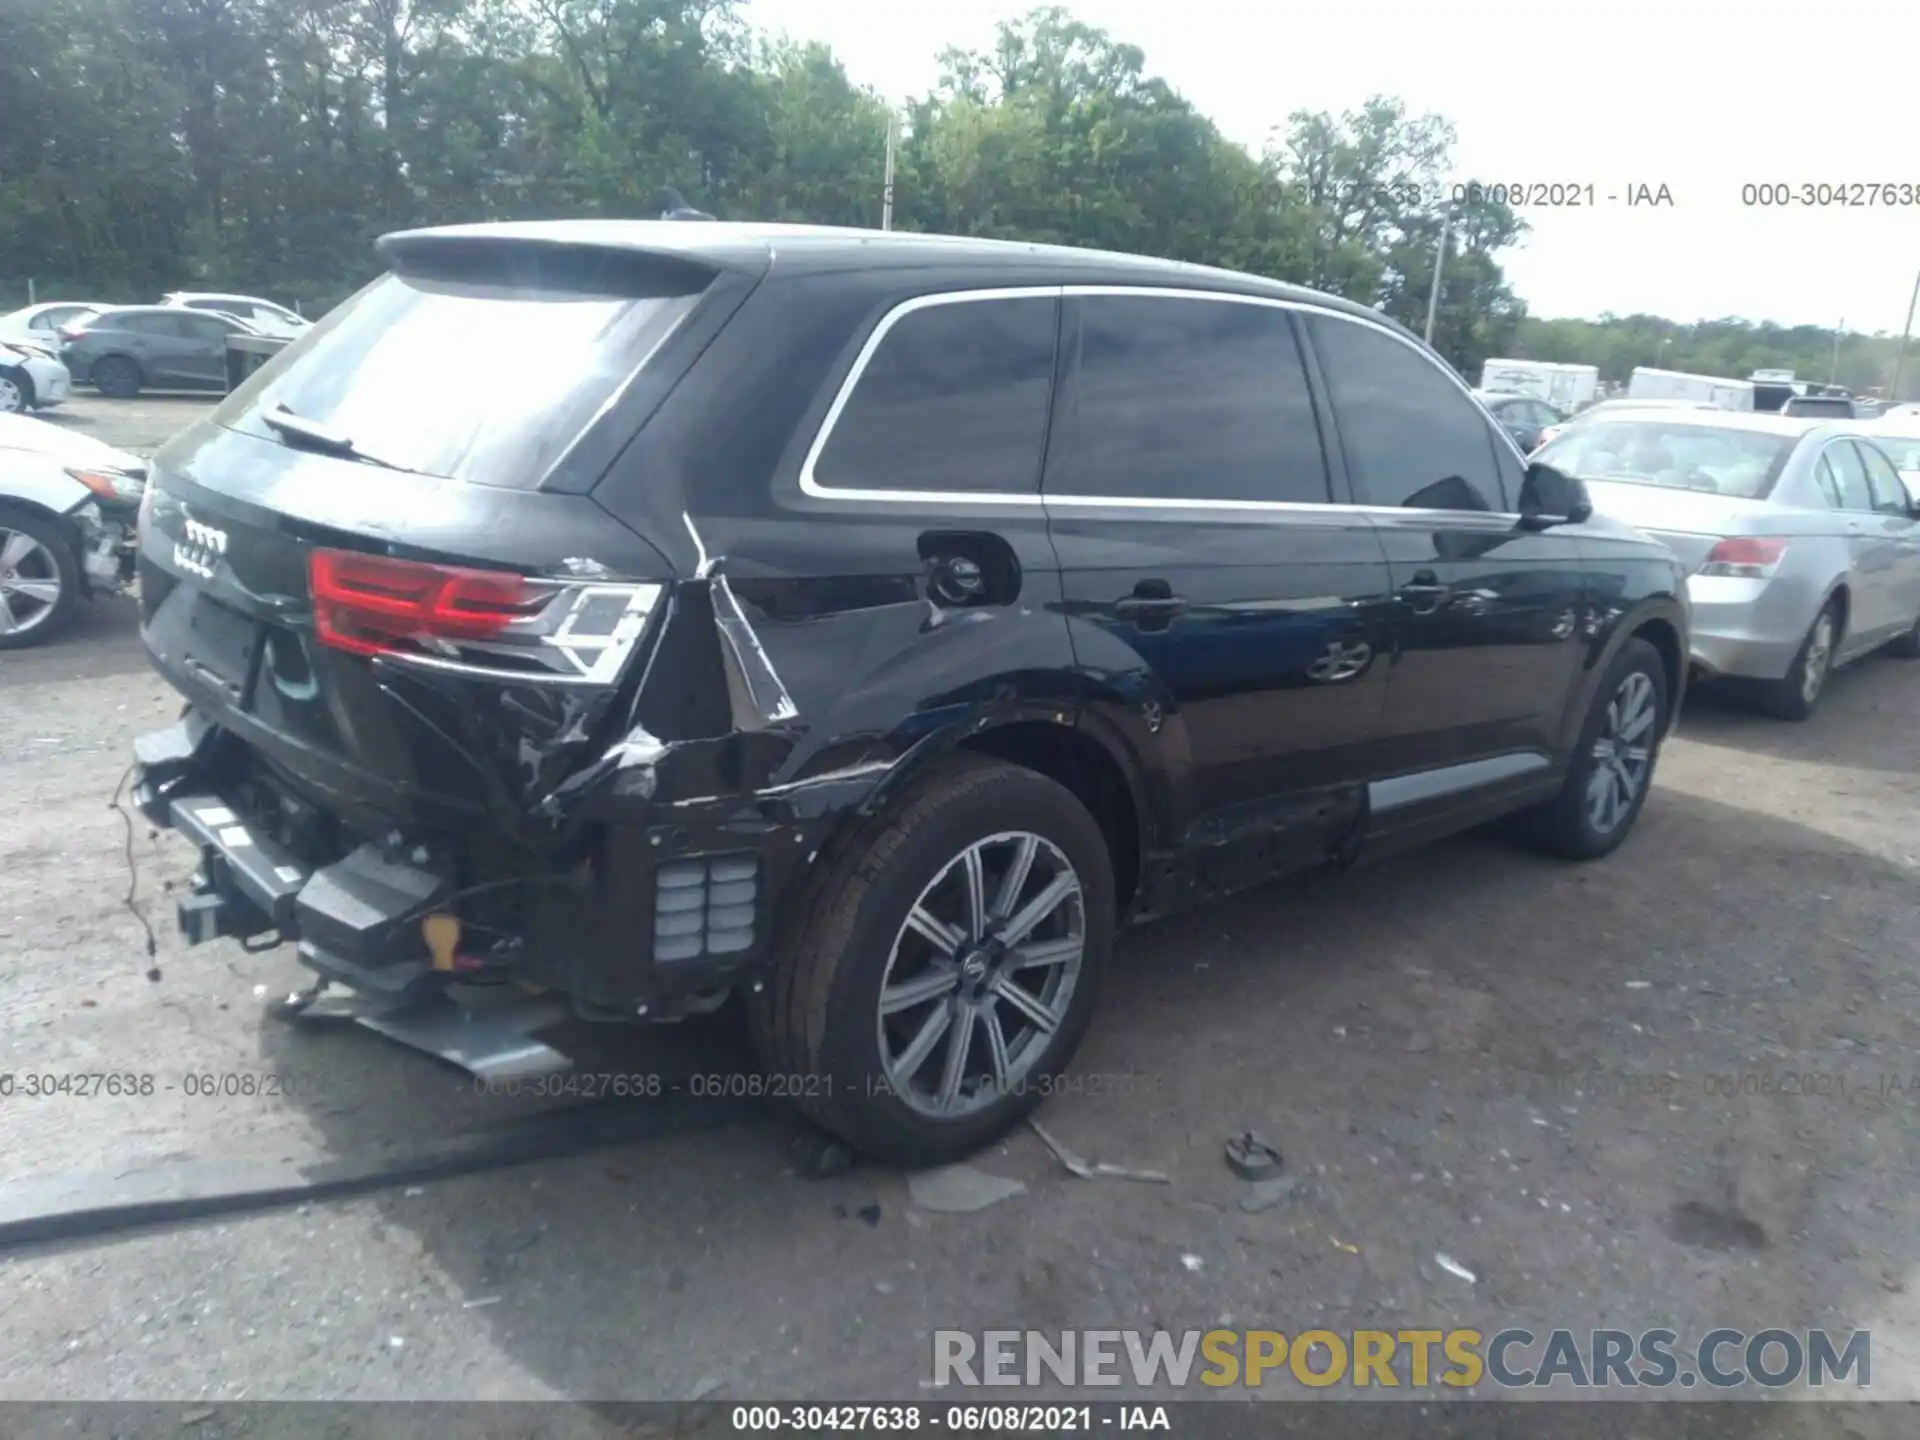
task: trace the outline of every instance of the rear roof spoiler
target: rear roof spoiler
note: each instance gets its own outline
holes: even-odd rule
[[[560,288],[612,287],[621,292],[637,287],[640,293],[652,293],[665,284],[673,288],[701,289],[720,273],[729,272],[759,278],[771,265],[772,251],[766,240],[725,226],[665,221],[506,222],[430,228],[390,233],[377,240],[376,251],[391,271],[545,284]]]

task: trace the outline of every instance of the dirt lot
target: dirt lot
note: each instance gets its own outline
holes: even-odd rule
[[[1783,726],[1702,700],[1688,714],[1634,840],[1609,862],[1567,868],[1474,836],[1327,881],[1264,892],[1129,937],[1072,1092],[1045,1107],[1044,1124],[1083,1156],[1167,1172],[1169,1186],[1073,1178],[1025,1131],[977,1161],[1026,1191],[976,1215],[929,1214],[910,1206],[905,1175],[870,1167],[822,1181],[794,1174],[781,1118],[489,1175],[103,1243],[49,1246],[0,1256],[0,1398],[843,1398],[924,1395],[932,1328],[1450,1326],[1872,1327],[1875,1395],[1920,1397],[1917,985],[1920,666],[1875,658],[1838,678],[1816,722]],[[361,1155],[499,1115],[506,1103],[362,1030],[306,1035],[263,1020],[255,989],[299,974],[287,955],[177,946],[161,885],[192,865],[177,845],[134,835],[140,896],[161,938],[155,983],[127,908],[126,832],[107,804],[135,733],[167,719],[174,701],[143,666],[129,610],[100,604],[61,644],[0,661],[0,1070],[135,1072],[159,1077],[153,1096],[0,1100],[0,1182],[196,1159],[313,1161]],[[1277,1209],[1244,1214],[1221,1143],[1248,1126],[1278,1141],[1304,1185]],[[724,1023],[689,1032],[601,1033],[605,1069],[682,1070],[735,1043]],[[115,409],[88,399],[67,420],[129,445],[192,413],[176,400]],[[186,1073],[274,1076],[273,1099],[188,1097]],[[1478,1275],[1470,1286],[1434,1260],[1442,1251]]]

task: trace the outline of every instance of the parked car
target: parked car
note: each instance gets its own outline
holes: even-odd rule
[[[1476,392],[1489,411],[1513,439],[1523,452],[1530,452],[1539,444],[1542,433],[1549,427],[1564,424],[1567,418],[1565,414],[1548,403],[1527,395],[1483,392]]]
[[[1610,853],[1634,825],[1683,691],[1688,622],[1682,569],[1658,542],[1592,515],[1581,484],[1526,460],[1435,353],[1368,307],[1251,276],[1120,255],[934,236],[710,223],[568,222],[463,226],[386,236],[387,273],[156,457],[139,564],[145,647],[190,710],[139,743],[138,804],[203,851],[202,881],[178,908],[187,938],[298,936],[300,960],[371,1007],[400,1006],[457,978],[543,985],[599,1019],[672,1019],[742,995],[776,1091],[865,1152],[915,1162],[967,1153],[1030,1112],[1087,1030],[1117,925],[1313,865],[1339,864],[1503,816],[1576,860]],[[542,358],[500,387],[498,357],[522,344]]]
[[[143,388],[227,389],[226,349],[229,335],[258,333],[247,323],[225,314],[159,306],[121,308],[103,312],[63,331],[62,358],[75,376],[92,384],[101,394],[114,398],[132,398]]]
[[[1784,401],[1778,413],[1785,417],[1798,418],[1816,417],[1846,419],[1859,418],[1855,401],[1850,397],[1844,396],[1807,394],[1793,396]]]
[[[1920,538],[1914,503],[1870,427],[1769,415],[1622,414],[1576,427],[1538,454],[1539,460],[1586,481],[1597,510],[1639,527],[1668,544],[1686,565],[1693,616],[1691,660],[1705,674],[1753,680],[1766,710],[1801,721],[1813,714],[1832,669],[1884,646],[1909,659],[1920,655]]]
[[[163,306],[226,314],[246,322],[258,333],[293,338],[311,327],[311,322],[293,311],[263,299],[244,295],[192,292],[174,292],[162,298]]]
[[[1572,426],[1586,423],[1594,418],[1616,416],[1625,411],[1646,410],[1692,410],[1719,411],[1723,408],[1710,402],[1680,399],[1632,399],[1625,396],[1603,400],[1557,423],[1543,428],[1536,440],[1536,448],[1551,442]]]
[[[89,315],[110,307],[104,304],[66,301],[38,303],[0,316],[0,342],[26,342],[57,356],[60,345],[59,331],[61,327],[83,319]]]
[[[16,414],[60,404],[68,398],[71,385],[70,371],[61,361],[35,345],[0,341],[0,414]]]
[[[0,651],[49,641],[67,624],[82,597],[123,592],[133,579],[135,517],[145,484],[146,462],[86,435],[24,415],[0,414]]]

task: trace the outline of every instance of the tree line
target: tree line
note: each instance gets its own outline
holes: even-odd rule
[[[1002,25],[986,50],[944,52],[935,88],[896,117],[822,45],[761,35],[736,0],[44,0],[0,8],[0,309],[25,302],[29,277],[39,298],[146,299],[172,288],[233,288],[323,311],[376,273],[371,241],[386,230],[457,220],[658,214],[665,186],[720,218],[868,226],[879,224],[888,125],[898,120],[895,227],[1136,251],[1257,272],[1371,303],[1417,331],[1424,327],[1455,136],[1448,122],[1381,95],[1346,113],[1294,112],[1258,154],[1235,143],[1149,67],[1142,51],[1051,7]],[[1498,262],[1526,228],[1507,205],[1477,197],[1453,204],[1434,343],[1468,375],[1489,355],[1526,354],[1630,367],[1651,321],[1532,322]],[[1757,328],[1746,351],[1802,369],[1800,332]],[[1661,356],[1675,364],[1709,344],[1697,335]]]

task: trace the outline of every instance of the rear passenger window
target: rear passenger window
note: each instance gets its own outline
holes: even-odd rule
[[[1079,353],[1057,417],[1046,489],[1049,495],[1327,504],[1330,498],[1324,456],[1298,344],[1288,313],[1276,307],[1238,302],[1151,296],[1092,296],[1073,301],[1079,321]]]
[[[889,328],[858,379],[814,464],[813,479],[834,488],[945,492],[1037,494],[1044,446],[1057,330],[1057,299],[1042,297],[936,303],[907,312]]]
[[[1889,460],[1875,446],[1862,442],[1856,442],[1855,446],[1866,473],[1874,509],[1879,513],[1904,516],[1910,514],[1911,502],[1903,482]]]
[[[1431,360],[1404,342],[1362,323],[1315,314],[1311,320],[1312,338],[1324,372],[1357,502],[1383,506],[1434,509],[1501,511],[1506,507],[1497,471],[1494,430],[1466,394]]]
[[[1866,473],[1858,453],[1852,445],[1843,441],[1829,444],[1824,457],[1829,464],[1838,488],[1839,508],[1850,511],[1869,512],[1874,508]]]

